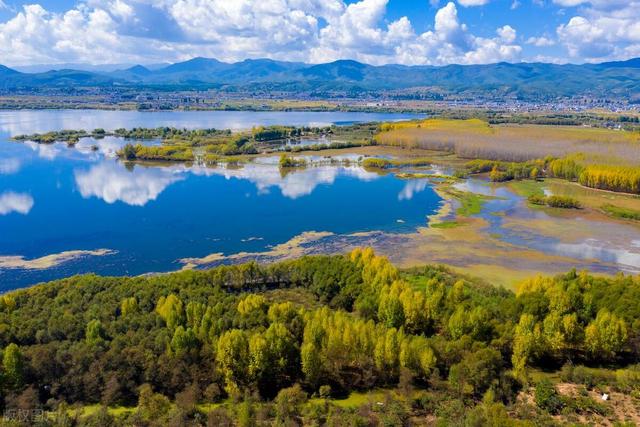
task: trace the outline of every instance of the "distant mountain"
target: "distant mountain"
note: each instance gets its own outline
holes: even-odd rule
[[[315,65],[301,71],[302,75],[310,78],[327,81],[332,80],[341,80],[358,82],[364,80],[367,73],[377,68],[351,60],[340,60],[331,63]]]
[[[41,73],[21,73],[7,68],[10,72],[4,72],[0,71],[0,87],[7,89],[25,89],[69,87],[90,87],[111,86],[118,83],[128,83],[101,74],[84,71],[74,70],[58,70]]]
[[[15,70],[25,73],[41,73],[49,71],[71,69],[81,71],[86,71],[100,73],[106,73],[128,68],[135,64],[100,64],[70,63],[63,63],[61,64],[38,64],[14,67]]]
[[[133,74],[143,76],[149,75],[152,73],[151,70],[145,67],[140,65],[136,65],[125,70],[123,71]]]
[[[122,70],[118,70],[109,74],[110,78],[122,80],[124,82],[140,84],[147,78],[153,74],[152,70],[140,65],[136,65],[129,68]]]
[[[236,91],[280,91],[292,93],[317,93],[327,94],[387,91],[399,96],[422,96],[426,94],[454,94],[471,97],[500,98],[508,97],[531,100],[578,96],[630,99],[640,93],[640,58],[627,61],[577,65],[570,64],[562,65],[542,63],[500,63],[484,65],[414,66],[391,65],[374,66],[350,60],[344,60],[314,65],[265,59],[252,59],[234,63],[221,62],[215,59],[199,57],[183,62],[162,66],[146,67],[139,65],[108,72],[96,72],[68,69],[49,71],[42,73],[22,73],[6,67],[0,67],[0,87],[6,91],[68,87],[144,87],[189,89],[196,88],[218,88]]]
[[[640,58],[636,58],[625,61],[621,61],[609,62],[600,64],[600,66],[608,68],[640,68]]]
[[[2,65],[0,65],[0,79],[1,77],[10,76],[14,76],[21,73],[15,70]]]
[[[176,63],[155,71],[159,74],[193,73],[199,73],[208,72],[212,73],[217,72],[230,66],[230,64],[224,63],[214,59],[198,57],[184,62]]]

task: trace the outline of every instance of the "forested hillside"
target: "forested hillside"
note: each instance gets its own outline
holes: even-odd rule
[[[141,66],[113,72],[96,72],[62,69],[38,73],[22,73],[0,65],[0,88],[10,92],[15,91],[60,88],[76,89],[94,87],[115,89],[124,87],[141,88],[154,88],[162,90],[207,89],[213,88],[244,92],[273,91],[290,94],[308,93],[327,96],[391,91],[395,97],[410,99],[428,94],[428,99],[437,99],[448,94],[502,100],[506,97],[515,97],[520,100],[537,101],[568,97],[580,97],[616,99],[637,102],[640,82],[640,70],[636,60],[616,63],[591,64],[503,63],[477,65],[417,66],[390,65],[376,66],[349,60],[340,60],[323,64],[308,64],[260,59],[228,63],[209,58],[194,58],[187,61],[152,70]]]
[[[41,408],[38,421],[45,425],[391,425],[413,424],[470,425],[550,425],[577,417],[617,417],[611,408],[588,397],[588,390],[619,392],[636,397],[640,391],[639,341],[640,319],[640,279],[631,277],[602,278],[575,272],[552,278],[535,277],[522,284],[516,293],[455,274],[436,266],[400,271],[367,248],[342,256],[308,257],[266,266],[251,264],[149,277],[107,278],[90,275],[73,277],[0,296],[0,348],[2,352],[2,403],[7,414],[19,414],[15,410]],[[558,372],[563,381],[586,390],[579,398],[568,398],[555,389],[544,372]]]

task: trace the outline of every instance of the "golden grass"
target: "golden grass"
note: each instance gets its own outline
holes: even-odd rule
[[[478,119],[462,120],[429,119],[424,121],[386,124],[381,126],[381,132],[375,136],[376,142],[381,145],[397,146],[445,151],[454,153],[463,158],[477,158],[507,161],[523,161],[542,158],[547,156],[562,157],[582,152],[588,162],[593,162],[633,166],[640,166],[640,133],[597,128],[570,126],[516,125],[491,125]]]

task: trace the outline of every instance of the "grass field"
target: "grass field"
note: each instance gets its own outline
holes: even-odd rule
[[[438,150],[454,153],[463,158],[511,161],[523,161],[544,158],[548,156],[559,157],[580,153],[584,154],[585,162],[602,163],[617,165],[640,166],[640,133],[609,129],[571,126],[511,125],[491,125],[478,119],[462,120],[431,119],[423,121],[384,124],[375,139],[377,143],[381,145]]]

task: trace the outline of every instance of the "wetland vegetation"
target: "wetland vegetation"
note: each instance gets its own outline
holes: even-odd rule
[[[39,421],[44,425],[349,425],[407,424],[478,425],[550,425],[576,422],[597,424],[639,422],[640,282],[631,275],[605,276],[573,271],[555,276],[536,276],[533,271],[557,271],[557,257],[512,246],[510,231],[533,220],[526,202],[538,205],[536,213],[551,211],[544,221],[529,226],[572,234],[559,219],[595,215],[634,231],[640,212],[638,189],[637,136],[633,131],[522,125],[440,119],[413,122],[333,126],[258,126],[240,131],[167,127],[51,132],[15,137],[36,151],[63,142],[71,155],[113,137],[123,141],[116,152],[137,183],[133,188],[124,175],[107,173],[123,164],[116,161],[96,165],[97,181],[85,182],[88,171],[73,171],[77,180],[107,202],[115,189],[94,188],[97,182],[114,182],[126,190],[119,197],[128,204],[143,204],[186,173],[253,179],[261,191],[276,183],[293,198],[305,193],[308,179],[323,183],[336,179],[326,167],[339,167],[366,180],[385,179],[374,191],[362,185],[342,193],[340,209],[347,210],[346,198],[379,198],[369,209],[383,211],[392,204],[383,191],[390,188],[394,203],[409,199],[431,187],[444,201],[439,212],[425,221],[423,205],[407,236],[387,232],[387,254],[411,260],[401,269],[369,249],[344,250],[354,245],[332,246],[331,238],[375,243],[370,231],[339,236],[326,232],[274,246],[258,243],[263,236],[243,237],[242,244],[256,249],[180,260],[191,271],[135,277],[77,276],[3,294],[0,298],[0,402],[9,415],[26,408],[43,408]],[[251,190],[240,186],[228,196],[221,193],[202,215],[213,216],[219,209],[217,202],[228,198],[241,207]],[[455,267],[414,262],[427,252],[438,263],[444,250]],[[238,210],[231,232],[235,235],[247,219]],[[515,273],[508,263],[527,263],[529,271]],[[400,210],[384,220],[405,222]],[[324,210],[328,199],[321,197],[314,211]],[[301,256],[325,251],[342,255]],[[528,212],[517,215],[519,199]],[[188,217],[201,214],[192,205]],[[232,265],[208,268],[229,261]]]

